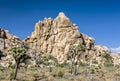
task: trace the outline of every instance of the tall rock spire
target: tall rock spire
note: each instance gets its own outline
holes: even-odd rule
[[[45,54],[51,54],[56,57],[57,57],[59,61],[63,61],[67,59],[66,57],[68,53],[70,47],[74,44],[84,44],[84,39],[82,35],[78,29],[79,28],[75,25],[73,25],[69,18],[62,12],[60,12],[57,17],[53,20],[50,18],[48,18],[44,19],[44,21],[40,23],[39,21],[35,27],[35,30],[33,34],[28,38],[23,41],[31,48],[41,52]],[[93,44],[94,42],[92,44],[90,41],[88,42],[86,40],[85,44],[86,43],[88,47],[89,45],[93,46],[94,45],[90,45]],[[90,38],[86,39],[89,40],[89,39]],[[92,38],[91,42],[93,40]],[[90,43],[91,43],[91,44],[88,44]]]
[[[57,17],[56,17],[54,21],[61,26],[71,26],[72,24],[69,18],[62,12],[60,12]]]
[[[57,17],[65,19],[70,19],[62,12],[60,12]]]

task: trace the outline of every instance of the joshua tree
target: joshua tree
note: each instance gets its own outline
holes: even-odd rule
[[[74,66],[74,75],[76,75],[77,71],[77,65],[79,61],[80,63],[80,58],[84,53],[85,49],[84,45],[73,45],[70,49],[68,55],[68,57],[66,58],[70,59],[72,64],[71,69],[71,74],[72,72],[73,64]]]
[[[25,48],[15,47],[13,47],[10,51],[12,55],[15,60],[16,64],[16,66],[14,74],[13,79],[16,79],[17,73],[20,63],[24,63],[25,61],[26,60],[30,58],[30,57],[27,53]]]
[[[55,65],[56,62],[57,64],[57,59],[52,55],[47,55],[44,59],[45,64],[49,66],[49,72],[52,72],[52,67],[50,66]],[[47,62],[47,63],[46,64],[46,62]]]

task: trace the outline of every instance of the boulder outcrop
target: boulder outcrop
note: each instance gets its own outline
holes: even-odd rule
[[[20,41],[19,37],[15,36],[16,35],[11,35],[8,30],[3,30],[1,27],[0,30],[0,50],[3,51],[6,49],[9,49],[14,46],[20,46],[22,43],[22,41]]]
[[[7,60],[6,62],[8,63],[8,61],[10,62],[11,60],[8,60],[10,58],[8,57],[12,58],[8,54],[9,54],[8,50],[12,48],[14,46],[21,47],[26,46],[24,47],[28,47],[28,52],[32,58],[31,60],[34,66],[37,63],[33,63],[35,62],[39,60],[40,59],[36,57],[41,57],[41,53],[43,57],[44,55],[42,54],[48,55],[46,54],[50,54],[52,55],[58,59],[58,62],[63,62],[67,60],[67,55],[69,51],[70,47],[76,44],[83,45],[85,48],[84,53],[82,58],[79,58],[83,61],[87,61],[88,56],[92,61],[95,60],[99,63],[102,63],[102,55],[106,53],[110,53],[109,49],[107,47],[103,46],[94,46],[95,42],[94,38],[88,36],[80,32],[77,25],[73,24],[70,20],[65,14],[61,12],[55,19],[50,18],[46,18],[42,21],[39,21],[39,22],[35,24],[35,28],[34,32],[32,32],[31,36],[28,36],[25,40],[21,41],[18,36],[12,35],[7,31],[9,30],[2,30],[4,29],[0,28],[0,51],[1,52],[9,56],[2,58],[4,60],[8,59]],[[4,63],[3,64],[6,66]],[[90,57],[91,56],[93,57]]]
[[[31,48],[36,50],[45,54],[51,54],[56,57],[59,61],[63,61],[67,59],[66,56],[69,51],[70,47],[74,44],[80,44],[84,45],[86,50],[85,49],[85,54],[93,54],[95,53],[94,44],[94,38],[88,36],[80,32],[77,25],[73,24],[72,23],[68,17],[63,13],[61,12],[55,19],[49,18],[45,18],[44,21],[40,21],[37,23],[36,23],[34,32],[32,32],[32,35],[27,37],[24,41],[25,45],[26,45]]]

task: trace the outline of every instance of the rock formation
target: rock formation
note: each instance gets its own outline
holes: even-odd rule
[[[67,18],[65,14],[61,12],[55,19],[49,18],[45,18],[44,21],[38,21],[40,22],[36,23],[35,27],[35,31],[31,33],[33,34],[32,35],[27,37],[24,41],[25,44],[29,47],[45,54],[51,54],[56,57],[57,57],[58,60],[61,61],[67,60],[66,56],[68,52],[70,47],[74,44],[80,44],[84,45],[86,50],[85,51],[85,55],[86,55],[90,54],[95,55],[96,52],[95,53],[94,41],[95,43],[94,38],[88,36],[84,34],[79,31],[77,25],[73,24],[72,23],[68,17]],[[95,50],[97,51],[99,50]]]
[[[120,54],[111,54],[111,57],[112,55],[114,65],[120,65]]]
[[[8,51],[11,47],[16,46],[22,47],[23,46],[28,47],[28,54],[29,52],[32,58],[33,65],[35,65],[35,63],[34,63],[36,59],[38,60],[40,59],[36,58],[42,56],[38,54],[46,54],[44,55],[50,54],[54,56],[58,59],[59,62],[63,62],[67,60],[67,55],[71,46],[75,44],[79,44],[84,45],[85,49],[84,51],[84,55],[85,59],[81,58],[82,61],[86,61],[86,60],[90,55],[91,61],[95,60],[99,63],[103,63],[102,55],[106,53],[110,53],[109,49],[107,47],[103,46],[96,46],[94,45],[95,41],[94,38],[88,36],[84,34],[79,31],[77,25],[73,24],[72,23],[68,17],[63,13],[61,12],[55,19],[49,18],[45,18],[44,21],[40,21],[37,23],[36,23],[34,32],[32,32],[31,36],[28,36],[25,40],[21,41],[17,36],[13,35],[12,35],[6,30],[4,30],[0,28],[0,52],[1,52],[8,55],[9,56],[2,58],[3,60],[7,59],[10,63],[11,60],[8,60],[10,58],[6,58],[8,57],[12,57],[7,54],[9,53],[8,52]]]
[[[15,36],[16,35],[11,35],[8,30],[3,30],[1,27],[0,30],[0,50],[3,51],[6,49],[9,49],[14,46],[20,46],[22,43],[22,41],[20,41],[19,37]]]

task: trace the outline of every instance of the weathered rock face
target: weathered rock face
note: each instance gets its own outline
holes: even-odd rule
[[[101,45],[96,45],[95,47],[96,55],[99,56],[102,54],[106,54],[104,53],[110,54],[110,50],[105,46]]]
[[[3,51],[6,49],[9,49],[14,46],[20,46],[22,44],[22,40],[21,42],[18,37],[14,35],[11,35],[8,30],[3,30],[1,27],[0,29],[0,50]]]
[[[120,65],[120,54],[111,54],[111,57],[112,55],[114,65]]]
[[[24,41],[26,45],[31,48],[41,52],[45,54],[51,54],[58,58],[60,62],[61,61],[66,60],[66,56],[68,52],[70,47],[72,46],[70,45],[77,44],[81,44],[85,45],[88,51],[94,48],[94,39],[83,34],[79,31],[77,26],[73,24],[72,23],[69,18],[66,17],[64,13],[59,13],[59,15],[54,19],[49,18],[47,19],[45,18],[43,22],[41,21],[37,22],[35,26],[35,31],[33,32],[31,36],[27,37]]]
[[[106,54],[111,54],[110,50],[105,46],[101,45],[98,45],[94,46],[94,51],[95,49],[94,54],[96,55],[93,55],[92,60],[96,60],[98,63],[99,64],[103,64],[105,62],[105,58],[103,56]]]

